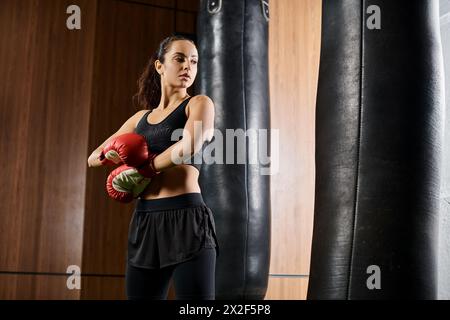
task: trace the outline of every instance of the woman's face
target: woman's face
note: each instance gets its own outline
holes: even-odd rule
[[[172,42],[169,50],[166,54],[164,64],[161,64],[159,60],[155,61],[155,66],[161,76],[163,86],[169,85],[174,87],[189,88],[193,83],[196,77],[198,60],[198,53],[194,44],[186,40],[177,40]],[[182,77],[183,74],[188,74],[189,77]]]

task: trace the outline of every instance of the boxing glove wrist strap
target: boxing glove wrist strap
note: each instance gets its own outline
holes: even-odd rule
[[[156,170],[156,168],[154,164],[154,159],[155,159],[157,155],[155,154],[153,154],[149,159],[149,165],[151,168],[155,173],[155,174],[159,174],[160,172]]]
[[[117,164],[112,161],[106,158],[104,152],[102,151],[98,157],[98,159],[101,163],[101,164],[105,166],[109,165],[113,165]]]
[[[151,154],[147,160],[144,164],[137,168],[139,173],[148,178],[150,178],[160,173],[160,172],[156,170],[154,163],[154,160],[157,155],[158,154]]]

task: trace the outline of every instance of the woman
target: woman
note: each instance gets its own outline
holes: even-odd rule
[[[202,95],[192,97],[187,94],[187,90],[194,82],[197,72],[198,54],[195,44],[189,39],[179,36],[172,36],[163,40],[149,62],[139,81],[138,103],[145,109],[138,112],[125,122],[122,127],[93,152],[88,160],[88,166],[93,167],[103,165],[99,157],[104,147],[116,137],[128,133],[136,133],[144,136],[150,150],[158,155],[153,160],[152,167],[158,173],[137,200],[130,226],[128,244],[128,259],[126,273],[126,287],[128,299],[166,299],[169,283],[173,274],[177,299],[215,299],[215,275],[216,249],[218,254],[218,244],[212,212],[204,203],[198,181],[199,173],[198,166],[194,164],[181,164],[201,150],[205,142],[212,139],[214,120],[214,105],[209,97]],[[182,138],[177,142],[170,139],[175,129],[184,129]],[[194,123],[201,123],[201,130],[194,130]]]

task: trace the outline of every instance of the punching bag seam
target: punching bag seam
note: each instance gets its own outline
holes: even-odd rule
[[[364,68],[364,44],[365,0],[361,0],[360,23],[360,55],[359,94],[358,127],[357,138],[356,161],[355,192],[353,210],[353,221],[350,248],[349,260],[348,275],[346,299],[351,300],[351,288],[353,272],[353,262],[355,247],[356,227],[357,223],[358,211],[359,182],[360,172],[360,154],[361,146],[362,124],[363,100],[363,90]]]
[[[241,41],[241,48],[242,80],[243,86],[242,90],[243,94],[243,104],[244,128],[245,132],[247,132],[247,117],[246,110],[247,112],[246,95],[245,64],[244,60],[245,44],[245,27],[246,21],[245,17],[247,1],[244,0],[242,11],[242,18]],[[247,217],[246,226],[246,235],[244,249],[245,247],[244,263],[244,267],[243,269],[244,273],[243,278],[244,282],[243,295],[243,299],[245,299],[247,294],[246,289],[247,291],[247,270],[248,248],[248,242],[249,214],[249,206],[248,199],[249,195],[248,190],[248,152],[246,152],[246,162],[244,166],[245,172],[245,182],[246,204],[246,213]],[[246,148],[248,151],[247,142],[247,138],[246,141]]]

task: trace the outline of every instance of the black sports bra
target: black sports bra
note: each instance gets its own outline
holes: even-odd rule
[[[135,129],[135,133],[144,136],[149,146],[151,152],[159,154],[174,144],[182,138],[183,130],[187,120],[185,109],[189,101],[193,97],[190,97],[185,100],[174,110],[160,122],[156,124],[150,124],[147,119],[152,110],[145,113],[138,123]],[[195,164],[192,156],[190,165],[194,166],[200,171],[201,164]],[[173,133],[175,137],[171,137]]]

